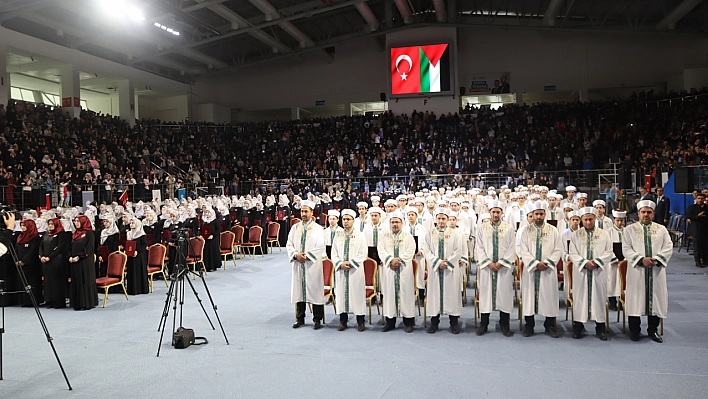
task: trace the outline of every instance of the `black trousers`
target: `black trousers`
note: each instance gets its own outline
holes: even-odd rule
[[[364,325],[365,323],[365,315],[356,315],[357,324],[360,325]],[[348,321],[348,313],[341,313],[340,316],[340,323],[346,324]]]
[[[629,329],[632,334],[639,334],[641,329],[641,320],[639,316],[629,316],[628,319],[629,325]],[[648,324],[647,333],[650,334],[657,332],[658,328],[660,324],[660,318],[657,316],[647,316]]]
[[[320,305],[312,304],[313,317],[313,321],[321,321],[324,316],[324,305]],[[306,303],[304,302],[297,302],[297,314],[296,316],[297,320],[303,322],[305,317]]]
[[[533,330],[535,326],[535,317],[533,316],[524,316],[525,325],[525,329]],[[554,317],[546,317],[544,323],[544,327],[546,328],[550,328],[555,326],[556,318]]]
[[[596,322],[595,330],[598,334],[606,331],[606,324],[603,322]],[[581,322],[574,321],[576,322],[573,322],[573,327],[574,331],[581,333],[584,328],[584,324]]]
[[[459,316],[457,316],[449,315],[450,325],[452,326],[457,325],[459,320]],[[431,324],[435,326],[438,326],[440,322],[440,315],[435,316],[431,317]]]
[[[708,263],[708,258],[706,255],[706,250],[705,245],[707,240],[705,234],[699,234],[692,236],[694,247],[693,252],[694,258],[696,263],[704,263],[702,264]]]
[[[409,318],[403,317],[403,321],[405,326],[414,326],[415,321],[414,317]],[[391,325],[390,326],[395,328],[396,324],[397,318],[390,318],[386,317],[385,320],[387,325]]]
[[[509,313],[501,312],[500,310],[499,314],[500,322],[499,320],[500,326],[504,326],[509,327],[510,314]],[[481,326],[485,326],[489,325],[489,321],[490,313],[482,313],[481,316]]]

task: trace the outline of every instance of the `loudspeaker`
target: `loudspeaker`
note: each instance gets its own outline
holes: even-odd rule
[[[620,162],[620,157],[619,153],[615,152],[614,152],[610,154],[610,164],[619,164]]]
[[[598,175],[596,171],[587,171],[585,177],[586,175],[586,187],[594,188],[598,186]]]
[[[459,94],[460,96],[464,96],[466,93],[466,88],[464,87],[460,87],[459,90]]]
[[[207,186],[208,188],[208,194],[211,195],[217,195],[216,184],[212,182],[208,182]]]
[[[675,169],[674,176],[674,189],[675,193],[692,193],[694,186],[694,172],[693,168],[680,167]]]
[[[618,175],[617,177],[619,189],[632,189],[632,177],[631,170],[625,170],[621,169],[623,170],[618,170]]]
[[[386,101],[386,94],[385,92],[381,92],[380,95],[380,100],[382,101]]]

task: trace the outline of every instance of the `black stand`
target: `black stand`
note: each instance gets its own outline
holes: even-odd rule
[[[200,278],[206,291],[217,320],[227,345],[229,345],[229,342],[218,314],[217,309],[205,280],[203,270],[196,271],[196,263],[195,266],[195,271],[190,271],[186,264],[185,253],[188,246],[192,246],[185,237],[179,237],[177,243],[176,260],[173,272],[171,276],[171,282],[167,293],[167,297],[158,328],[161,334],[156,357],[159,357],[170,308],[170,302],[173,302],[173,324],[172,331],[176,330],[176,325],[177,313],[179,313],[180,325],[182,327],[183,315],[183,306],[185,294],[185,280],[189,285],[203,312],[213,330],[216,330],[194,286],[189,278],[190,273]],[[176,309],[179,301],[179,311]],[[172,346],[175,344],[173,339]]]
[[[55,358],[59,366],[63,376],[67,384],[69,390],[73,390],[53,343],[53,339],[50,334],[39,309],[37,301],[32,292],[32,287],[27,280],[23,268],[17,264],[19,260],[14,248],[11,245],[6,247],[12,257],[19,277],[25,290],[21,291],[8,292],[4,291],[4,281],[0,280],[0,297],[9,294],[16,294],[27,293],[31,300],[35,311],[46,338],[49,343]],[[2,353],[3,342],[2,338],[5,332],[5,309],[4,302],[3,300],[2,309],[2,324],[0,327],[0,380],[3,380],[3,374],[2,361],[3,351]],[[0,246],[4,246],[4,244],[0,244]]]

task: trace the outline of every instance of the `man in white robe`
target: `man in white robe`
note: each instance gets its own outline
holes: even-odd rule
[[[657,331],[661,318],[666,318],[668,311],[668,295],[666,279],[666,268],[673,252],[673,244],[668,232],[664,226],[653,222],[655,203],[649,200],[644,200],[637,203],[639,222],[630,225],[625,228],[623,234],[623,253],[628,261],[626,280],[626,310],[629,320],[630,338],[637,342],[640,338],[641,321],[640,316],[646,315],[648,319],[648,327],[647,332],[651,340],[660,343],[664,341]]]
[[[613,222],[610,218],[605,215],[606,205],[605,200],[597,200],[593,201],[593,206],[596,211],[596,226],[608,232],[612,228]]]
[[[460,235],[456,234],[447,226],[448,216],[448,210],[444,208],[436,208],[435,213],[437,227],[427,233],[423,248],[429,267],[427,290],[427,299],[426,306],[432,316],[428,333],[434,333],[438,330],[441,314],[449,314],[451,333],[459,334],[459,317],[462,313],[461,274],[456,271],[464,248]]]
[[[367,214],[368,204],[362,201],[357,203],[357,209],[359,216],[355,219],[354,226],[359,232],[363,232],[365,227],[369,223],[369,219]]]
[[[413,259],[415,255],[416,245],[414,237],[403,228],[404,217],[402,212],[397,210],[389,215],[389,230],[378,243],[378,251],[382,260],[382,270],[381,275],[385,277],[382,286],[383,295],[386,299],[383,304],[383,310],[386,323],[382,331],[386,332],[395,328],[397,317],[402,317],[406,333],[412,333],[415,322],[415,292],[416,286],[413,268]]]
[[[411,234],[416,242],[417,251],[414,257],[417,261],[419,268],[416,275],[416,287],[418,290],[418,295],[419,301],[423,301],[425,297],[425,270],[426,260],[423,251],[423,245],[427,232],[421,223],[416,222],[420,219],[418,216],[418,209],[411,207],[409,207],[406,212],[407,221],[404,225],[403,229]]]
[[[556,228],[549,224],[545,223],[545,210],[540,202],[535,202],[532,207],[534,218],[534,223],[525,227],[520,240],[520,257],[524,265],[522,276],[521,287],[523,302],[523,314],[526,325],[523,331],[524,337],[533,336],[535,323],[534,315],[538,314],[546,317],[544,324],[546,334],[554,338],[560,337],[554,324],[559,310],[559,301],[557,275],[556,267],[562,255],[562,246],[561,237]]]
[[[491,217],[491,223],[484,223],[478,227],[475,247],[476,257],[479,262],[478,286],[479,292],[479,306],[481,317],[481,323],[477,331],[477,335],[482,335],[487,332],[490,313],[495,310],[499,310],[500,324],[503,335],[507,337],[511,336],[509,318],[514,306],[513,271],[516,254],[515,249],[515,234],[512,226],[502,220],[502,205],[497,201],[491,201],[489,205]]]
[[[286,247],[292,268],[291,302],[296,303],[296,322],[292,328],[297,328],[304,325],[306,303],[312,303],[314,330],[321,329],[321,321],[324,315],[324,280],[322,264],[322,258],[325,249],[323,228],[313,220],[313,212],[315,205],[312,201],[306,200],[301,202],[301,216],[302,222],[298,223],[290,230]]]
[[[363,234],[354,228],[354,222],[355,212],[350,209],[344,209],[341,214],[344,228],[337,231],[332,248],[332,259],[335,270],[335,295],[340,312],[340,323],[337,330],[343,331],[347,328],[348,314],[352,313],[356,315],[358,331],[365,331],[366,291],[364,263],[367,257],[367,247],[366,240]]]
[[[609,310],[618,311],[617,299],[621,294],[621,282],[618,268],[619,262],[625,259],[622,252],[622,238],[624,227],[624,223],[626,216],[626,211],[619,209],[612,212],[613,218],[613,226],[608,232],[610,235],[613,247],[613,258],[606,272],[608,280],[607,283],[607,291],[609,306]]]
[[[337,232],[343,229],[338,225],[339,221],[340,212],[331,208],[327,213],[328,217],[328,227],[324,229],[325,249],[325,254],[327,258],[332,259],[332,246]]]
[[[572,270],[566,267],[566,272],[572,273],[573,281],[573,339],[582,339],[583,323],[593,320],[596,324],[596,336],[603,341],[607,341],[606,328],[606,316],[605,311],[607,279],[605,274],[613,256],[611,239],[608,233],[600,228],[596,227],[595,208],[585,207],[580,210],[583,227],[571,235],[570,252],[570,259],[572,263]]]

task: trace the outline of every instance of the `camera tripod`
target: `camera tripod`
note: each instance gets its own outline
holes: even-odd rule
[[[189,285],[206,318],[214,331],[215,327],[211,320],[197,291],[189,278],[190,273],[200,278],[206,291],[215,315],[227,345],[230,345],[217,311],[217,307],[214,302],[204,277],[203,269],[196,271],[196,262],[194,271],[190,271],[187,266],[185,253],[191,245],[186,237],[178,237],[176,244],[176,259],[174,269],[170,276],[171,282],[168,289],[167,296],[158,328],[161,333],[156,357],[159,357],[170,310],[170,302],[172,302],[173,318],[173,324],[172,331],[174,332],[176,327],[177,313],[179,313],[180,326],[183,326],[183,307],[185,295],[185,280]],[[172,346],[175,344],[173,339]],[[179,311],[177,308],[179,303]]]
[[[0,243],[0,258],[8,251],[19,275],[24,290],[8,292],[4,291],[4,280],[0,280],[0,299],[9,294],[16,294],[27,293],[30,298],[37,316],[46,338],[50,345],[55,358],[66,382],[69,390],[73,390],[53,343],[53,339],[50,334],[39,308],[35,297],[32,291],[32,287],[29,283],[22,267],[17,264],[19,260],[16,252],[12,245],[7,246],[3,243]],[[2,323],[0,326],[0,380],[3,380],[3,336],[5,332],[5,305],[3,299],[2,306]]]

